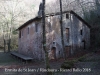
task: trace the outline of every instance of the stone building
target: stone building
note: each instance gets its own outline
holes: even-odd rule
[[[73,11],[64,11],[63,14],[63,29],[64,41],[64,45],[65,49],[66,57],[70,56],[80,51],[83,51],[84,49],[88,49],[90,45],[90,25],[86,22],[79,16]],[[44,59],[44,52],[42,46],[42,41],[43,43],[42,36],[42,17],[38,17],[38,16],[28,21],[18,28],[19,32],[19,47],[18,51],[19,53],[33,57],[35,59],[40,59],[38,60]],[[60,12],[55,13],[47,14],[45,18],[46,28],[46,45],[49,55],[49,59],[56,59],[61,58],[63,57],[63,53],[64,53],[62,49],[61,37],[60,22]]]

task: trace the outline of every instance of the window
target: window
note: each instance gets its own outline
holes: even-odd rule
[[[29,33],[29,26],[28,28],[28,35]]]
[[[80,29],[80,35],[84,34],[83,33],[82,29],[81,31]]]
[[[49,32],[52,30],[51,23],[51,17],[48,17],[47,20],[48,20],[48,24]]]
[[[55,42],[52,43],[55,44]]]
[[[21,38],[21,31],[19,31],[19,38]]]
[[[69,28],[66,28],[66,36],[68,42],[69,40]]]
[[[51,20],[49,16],[47,20],[49,21],[47,22],[51,22]]]
[[[69,19],[69,14],[66,14],[66,18]]]
[[[84,39],[82,42],[83,49],[86,49],[86,41]]]
[[[59,50],[59,54],[60,56],[60,52]]]
[[[38,23],[36,23],[35,26],[35,31],[38,32]]]
[[[21,34],[23,37],[23,31],[22,29]]]
[[[49,32],[53,31],[52,30],[52,27],[50,21],[48,25],[49,25]]]

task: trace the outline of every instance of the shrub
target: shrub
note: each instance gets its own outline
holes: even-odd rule
[[[84,61],[85,57],[86,56],[81,56],[83,57],[79,57],[78,60],[79,61]]]
[[[61,68],[68,69],[73,68],[74,67],[74,63],[78,61],[76,60],[68,60],[64,62],[61,66]]]

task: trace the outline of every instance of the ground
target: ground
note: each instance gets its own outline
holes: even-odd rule
[[[44,71],[42,68],[46,69],[45,68],[45,63],[44,61],[38,62],[40,61],[32,61],[25,64],[25,62],[22,62],[17,59],[12,57],[10,54],[11,53],[6,53],[0,52],[0,75],[45,75],[45,72],[36,72],[37,70],[41,68],[41,71],[42,70]],[[63,72],[65,73],[61,72],[57,72],[53,74],[56,75],[99,75],[100,73],[100,52],[95,53],[91,52],[89,53],[88,53],[84,60],[80,62],[81,61],[76,62],[75,65],[75,71],[67,72]],[[50,61],[50,65],[52,69],[58,69],[62,66],[60,65],[65,61],[62,59],[58,59],[60,60],[54,61],[55,60]],[[74,59],[75,58],[80,57],[80,55],[83,55],[79,53],[79,55],[71,57],[68,58],[68,60]],[[17,70],[20,69],[19,72],[16,72],[16,70]],[[29,70],[27,71],[27,73],[25,69]],[[11,68],[12,70],[11,72],[10,70]],[[81,70],[82,68],[82,72]],[[84,68],[84,72],[83,70]],[[8,70],[9,69],[9,72]],[[24,72],[21,72],[22,71]]]

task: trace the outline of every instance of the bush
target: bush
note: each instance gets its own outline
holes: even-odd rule
[[[68,69],[72,68],[72,65],[63,63],[61,66],[61,68]]]
[[[68,69],[69,69],[74,67],[74,63],[78,61],[76,60],[69,60],[68,62],[68,60],[64,62],[61,66],[61,68]]]
[[[82,61],[80,62],[84,61],[85,57],[86,56],[81,56],[83,57],[78,58],[78,61]]]
[[[79,61],[84,61],[85,59],[88,55],[88,54],[85,55],[80,57],[73,60],[66,60],[61,66],[61,68],[68,69],[69,69],[74,67],[74,63],[78,62]]]

